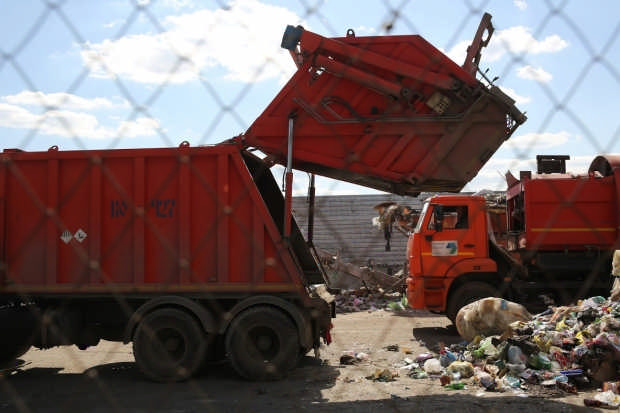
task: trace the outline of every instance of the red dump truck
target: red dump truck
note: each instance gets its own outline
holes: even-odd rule
[[[393,192],[412,195],[424,190],[460,190],[525,118],[498,88],[476,79],[477,62],[491,34],[490,16],[486,16],[462,68],[419,36],[356,37],[351,30],[343,38],[326,38],[297,27],[288,26],[282,44],[291,54],[299,69],[272,102],[243,135],[213,146],[190,147],[186,142],[175,148],[95,150],[27,152],[9,148],[0,155],[0,360],[5,363],[20,356],[32,345],[41,348],[74,344],[83,349],[103,339],[132,343],[136,362],[147,377],[160,381],[184,380],[196,373],[205,359],[225,355],[239,374],[248,379],[278,379],[295,365],[300,355],[330,340],[331,319],[336,313],[325,288],[325,278],[310,239],[306,241],[291,214],[292,168]],[[284,196],[269,169],[275,162],[287,166]]]
[[[494,229],[484,198],[480,196],[434,196],[426,201],[415,231],[411,234],[408,243],[409,276],[407,280],[408,301],[411,307],[445,313],[453,322],[459,309],[467,303],[488,296],[503,297],[524,304],[534,311],[543,310],[549,302],[565,304],[590,295],[608,295],[612,281],[610,277],[612,253],[620,246],[620,216],[617,211],[620,200],[620,156],[598,156],[592,162],[587,175],[566,174],[566,156],[550,156],[538,155],[537,174],[524,170],[518,179],[508,173],[505,211],[504,222],[496,221]]]

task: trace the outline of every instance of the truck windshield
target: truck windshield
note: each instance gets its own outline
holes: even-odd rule
[[[428,210],[429,202],[425,202],[420,213],[414,232],[419,234],[421,227],[421,226],[427,211]]]

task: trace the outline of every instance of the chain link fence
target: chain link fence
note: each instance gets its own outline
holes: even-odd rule
[[[184,0],[116,1],[94,5],[75,1],[34,0],[6,6],[4,38],[0,42],[0,124],[3,146],[12,157],[33,152],[57,151],[65,166],[77,162],[70,175],[63,175],[63,164],[43,169],[29,166],[36,157],[18,164],[5,156],[0,191],[16,198],[9,208],[4,198],[1,210],[5,231],[19,233],[19,239],[3,239],[1,246],[4,296],[0,309],[13,311],[0,319],[11,326],[2,348],[21,354],[20,324],[49,322],[52,345],[67,343],[96,344],[100,338],[123,341],[113,320],[133,320],[135,310],[147,300],[160,295],[186,295],[193,302],[208,301],[211,314],[232,319],[239,297],[261,292],[253,279],[250,290],[222,298],[210,289],[206,298],[194,289],[175,289],[175,285],[213,282],[196,267],[217,272],[266,271],[278,265],[262,258],[263,240],[273,229],[286,233],[284,200],[272,194],[266,198],[273,222],[261,227],[248,199],[255,203],[253,186],[241,179],[235,198],[221,199],[221,173],[233,180],[239,172],[220,158],[188,162],[181,159],[195,148],[239,140],[297,69],[279,43],[285,24],[300,25],[326,37],[344,37],[350,27],[357,37],[420,34],[461,65],[483,12],[491,12],[495,29],[491,42],[483,49],[478,80],[500,86],[529,118],[464,189],[469,194],[487,188],[497,196],[506,190],[505,171],[536,170],[535,155],[549,151],[570,156],[576,172],[584,173],[594,156],[618,152],[619,123],[615,114],[615,95],[620,89],[618,36],[620,29],[614,3],[584,5],[568,1],[525,2],[464,1],[422,5],[417,1],[336,2],[326,1],[266,2],[247,0],[196,3]],[[309,179],[305,173],[294,174],[295,212],[303,228],[292,228],[292,244],[315,231],[315,246],[331,253],[346,251],[345,257],[359,266],[371,261],[393,270],[395,253],[405,261],[406,237],[394,232],[390,262],[384,257],[386,236],[394,222],[378,230],[352,206],[380,200],[421,206],[423,199],[442,190],[416,198],[396,197],[338,180],[317,178],[317,195],[325,197],[314,212],[314,229],[308,229],[308,215],[302,211]],[[80,402],[90,410],[122,411],[135,404],[121,399],[111,376],[100,377],[95,368],[86,369],[78,348],[71,345],[50,360],[47,369],[72,364],[93,394]],[[596,199],[595,217],[575,209],[581,232],[590,234],[585,243],[592,265],[609,266],[615,243],[598,218],[611,212],[617,234],[616,197]],[[152,233],[158,255],[175,257],[164,282],[148,278],[156,263],[136,263],[132,233]],[[0,377],[3,399],[0,410],[33,411],[44,406],[14,381],[9,371]],[[148,160],[125,165],[99,150],[171,148],[169,152],[152,152],[165,166],[152,169]],[[203,377],[187,380],[182,396],[202,400],[196,405],[215,412]],[[569,192],[549,184],[541,189],[565,207],[581,197],[597,198],[578,185]],[[96,208],[111,209],[112,218],[132,217],[115,232],[93,219]],[[248,256],[211,264],[203,256],[221,250],[224,243]],[[97,336],[81,337],[80,321],[90,317],[89,312],[109,311],[108,317],[98,317]],[[204,205],[186,208],[170,193],[178,187],[180,192],[200,191]],[[77,213],[89,227],[68,229],[67,206],[82,199],[84,207]],[[569,289],[557,279],[548,295],[571,300],[585,293],[583,288]],[[35,273],[37,288],[10,287],[19,272],[12,265]],[[334,146],[346,146],[351,152],[343,168],[350,168],[364,154],[342,136],[333,136]],[[38,243],[60,242],[71,246],[77,262],[64,267],[61,246],[48,251]],[[177,384],[154,388],[146,381],[138,388],[142,403],[150,391],[179,396]],[[101,352],[101,365],[132,352],[126,345],[116,344]],[[189,218],[167,229],[148,217],[148,209],[159,218],[185,212]],[[546,234],[551,234],[564,213],[552,210],[547,221],[535,223]],[[523,199],[514,198],[501,222],[510,222],[524,208]],[[196,321],[174,318],[183,304],[174,301],[160,323]],[[137,274],[151,287],[136,294],[125,288]],[[68,316],[63,311],[85,298],[114,305],[78,305],[79,311]],[[283,166],[273,166],[277,194],[285,190]],[[271,191],[270,183],[258,183],[266,172],[263,165],[250,171],[261,190]],[[134,266],[122,274],[105,273],[111,268],[125,257]],[[209,338],[209,344],[221,353],[234,339]],[[188,242],[177,234],[195,227],[207,228]],[[88,289],[96,275],[120,283],[99,283],[96,293]],[[316,266],[297,256],[296,265],[311,273]],[[102,255],[92,255],[98,246],[82,248],[95,241],[106,245]],[[80,267],[78,279],[68,279],[72,264]],[[54,392],[71,395],[48,377]],[[595,170],[609,177],[614,163]],[[19,221],[20,211],[37,218],[29,222]],[[141,204],[127,194],[143,191]],[[299,281],[283,280],[280,284],[299,288]],[[53,302],[48,311],[32,309]],[[285,318],[283,331],[295,330]],[[611,287],[611,279],[601,280],[605,288]],[[147,330],[140,333],[152,339],[154,333]],[[213,217],[227,225],[210,224]],[[469,223],[480,218],[472,212]],[[50,196],[51,184],[59,193]],[[211,316],[201,318],[203,328]],[[252,406],[246,398],[239,406]],[[118,363],[116,370],[131,368]],[[100,167],[97,179],[91,172]],[[361,174],[373,174],[368,167]]]

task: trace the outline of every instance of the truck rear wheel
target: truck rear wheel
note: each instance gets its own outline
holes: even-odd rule
[[[274,380],[282,378],[287,372],[296,366],[299,357],[300,347],[297,329],[288,316],[281,311],[272,307],[264,306],[258,306],[249,309],[239,314],[232,324],[226,336],[226,349],[230,361],[234,369],[243,377],[250,380]]]
[[[200,367],[205,357],[207,344],[206,335],[198,322],[189,313],[173,308],[163,308],[154,311],[145,316],[136,329],[133,341],[133,350],[136,363],[145,376],[154,381],[165,382],[181,381],[190,378]]]
[[[498,291],[488,283],[476,281],[474,282],[467,282],[458,287],[450,296],[447,306],[446,315],[454,325],[455,324],[456,316],[459,310],[466,305],[483,298],[490,297],[499,297],[500,295]]]

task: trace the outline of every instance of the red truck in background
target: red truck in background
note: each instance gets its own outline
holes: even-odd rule
[[[244,134],[214,146],[191,147],[186,142],[175,148],[59,151],[55,146],[45,153],[6,149],[0,158],[0,362],[9,363],[33,345],[40,348],[74,344],[81,349],[97,344],[100,339],[132,343],[137,365],[148,378],[160,381],[185,380],[196,373],[205,359],[225,355],[239,374],[248,379],[278,379],[295,366],[300,355],[330,340],[331,319],[336,312],[326,291],[324,273],[310,239],[305,240],[291,213],[292,168],[397,193],[410,194],[432,190],[460,190],[525,119],[512,100],[495,87],[476,78],[477,64],[493,30],[489,15],[485,15],[462,68],[419,36],[356,37],[350,30],[346,37],[329,39],[297,27],[288,26],[281,45],[290,51],[299,69]],[[284,197],[269,169],[276,162],[286,166]]]
[[[544,295],[558,303],[567,303],[586,296],[608,294],[612,282],[610,278],[612,253],[620,244],[620,216],[617,211],[620,198],[620,156],[598,156],[592,162],[587,175],[567,175],[565,163],[569,156],[538,156],[537,175],[529,171],[521,172],[519,179],[507,173],[506,210],[499,228],[493,228],[484,197],[478,196],[433,196],[426,201],[416,228],[408,240],[409,276],[407,280],[409,306],[445,313],[453,322],[459,309],[470,302],[489,296],[504,297],[523,304],[534,310],[545,309]]]

